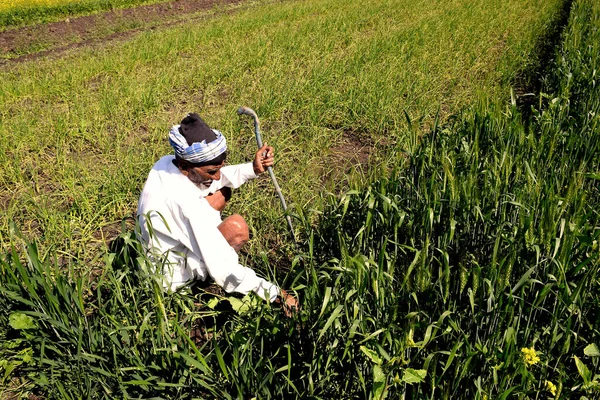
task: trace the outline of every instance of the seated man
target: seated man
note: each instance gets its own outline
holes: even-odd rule
[[[224,166],[227,150],[225,137],[217,130],[213,130],[196,114],[189,114],[179,125],[173,126],[169,134],[169,141],[176,155],[163,156],[152,168],[140,197],[137,212],[143,240],[152,254],[164,260],[165,284],[174,290],[193,280],[204,280],[209,276],[226,291],[246,294],[251,291],[266,300],[283,303],[286,314],[297,306],[297,300],[279,287],[257,276],[253,270],[239,264],[237,251],[249,240],[249,230],[244,218],[235,213],[221,222],[221,212],[230,197],[232,188],[236,188],[263,172],[274,163],[273,148],[265,144],[256,154],[254,161],[246,164]]]

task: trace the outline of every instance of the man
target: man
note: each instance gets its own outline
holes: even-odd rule
[[[249,240],[249,230],[244,218],[236,213],[221,221],[221,213],[231,195],[231,189],[235,188],[265,172],[266,168],[274,164],[273,148],[265,144],[256,154],[252,163],[224,166],[227,153],[226,140],[220,131],[211,129],[197,114],[188,114],[179,125],[173,126],[169,134],[169,141],[176,154],[163,157],[152,167],[139,200],[138,215],[143,239],[153,257],[164,261],[165,286],[175,290],[192,280],[205,280],[209,276],[226,291],[246,294],[252,291],[264,299],[281,304],[287,315],[298,306],[296,299],[284,290],[257,276],[253,270],[239,264],[238,250]]]

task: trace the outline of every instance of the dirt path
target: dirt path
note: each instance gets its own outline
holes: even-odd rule
[[[29,26],[7,30],[0,33],[0,64],[26,61],[49,55],[59,55],[69,49],[103,42],[119,38],[126,38],[142,30],[153,29],[166,25],[201,17],[201,12],[217,7],[224,8],[244,0],[176,0],[170,2],[143,6],[127,9],[116,10],[94,15],[71,18],[58,22]]]

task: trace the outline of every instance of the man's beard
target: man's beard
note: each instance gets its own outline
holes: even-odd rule
[[[209,181],[205,181],[197,172],[192,169],[190,169],[189,168],[187,177],[199,188],[202,190],[206,190],[207,189],[211,186],[213,180]]]

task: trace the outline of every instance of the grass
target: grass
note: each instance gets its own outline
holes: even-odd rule
[[[372,107],[344,118],[383,145],[387,153],[370,180],[350,182],[347,194],[323,196],[318,209],[295,208],[303,241],[282,284],[297,291],[304,307],[294,319],[284,319],[281,312],[262,302],[238,313],[220,310],[203,294],[165,294],[129,230],[122,235],[120,247],[101,253],[102,268],[90,276],[89,263],[75,260],[61,267],[60,254],[27,243],[24,257],[20,256],[21,239],[12,231],[14,248],[0,264],[0,307],[8,311],[0,316],[3,379],[21,392],[64,398],[365,398],[516,399],[597,397],[600,386],[597,375],[600,301],[597,291],[600,260],[600,145],[599,126],[600,96],[595,86],[600,40],[600,5],[590,0],[574,1],[570,16],[535,106],[523,114],[510,95],[476,96],[469,107],[430,120],[430,130],[424,136],[418,107],[398,116],[397,127],[374,132],[368,129],[382,110]],[[277,132],[303,133],[309,127],[335,120],[336,111],[325,107],[319,115],[306,113],[306,124],[286,132],[295,115],[266,125]],[[254,261],[263,272],[275,268],[268,255],[253,248]],[[198,341],[190,340],[189,330],[201,324],[208,334]],[[221,104],[208,106],[215,117],[226,116]],[[271,115],[280,103],[261,105],[263,114]],[[235,139],[240,148],[253,146],[240,135]],[[258,76],[267,75],[272,62],[261,66]],[[249,128],[233,119],[231,126],[244,131]],[[284,173],[293,169],[282,162],[277,169]],[[219,303],[239,306],[234,297]],[[383,143],[383,135],[391,137],[392,144]],[[202,92],[208,105],[211,92]],[[222,83],[230,82],[223,70]],[[261,182],[254,190],[265,190]]]
[[[38,24],[27,29],[17,30],[7,34],[12,37],[9,49],[5,49],[0,56],[0,60],[9,61],[29,56],[33,58],[40,57],[42,51],[54,57],[58,56],[67,49],[77,45],[98,46],[107,41],[124,40],[144,30],[167,29],[173,25],[191,21],[203,21],[215,14],[231,12],[237,8],[252,7],[257,3],[246,2],[228,5],[203,3],[204,9],[193,12],[181,12],[181,8],[176,8],[172,5],[165,6],[161,9],[154,8],[146,12],[136,12],[130,13],[122,12],[106,13],[90,19],[72,24],[58,29],[64,29],[64,33],[58,34],[52,24]],[[80,23],[86,24],[82,33]]]
[[[299,210],[317,206],[320,191],[333,188],[332,181],[345,181],[344,171],[356,168],[356,163],[343,150],[351,139],[367,143],[379,154],[406,142],[404,112],[423,124],[431,124],[440,106],[442,118],[476,99],[477,90],[499,95],[508,93],[508,83],[530,62],[536,41],[558,15],[562,2],[508,1],[499,7],[471,1],[433,3],[396,1],[371,2],[367,7],[335,0],[269,4],[230,15],[224,15],[165,31],[144,33],[130,42],[74,52],[64,58],[11,66],[0,73],[0,159],[5,167],[0,173],[5,213],[0,221],[2,244],[9,242],[8,222],[13,219],[29,238],[37,238],[44,253],[54,248],[66,259],[94,257],[93,244],[101,245],[101,228],[119,226],[121,217],[134,214],[137,198],[148,170],[155,161],[170,150],[165,139],[166,129],[189,111],[199,111],[210,123],[226,132],[232,146],[232,163],[249,158],[254,148],[249,121],[239,120],[234,110],[243,103],[256,109],[263,122],[265,139],[279,151],[277,173],[287,197]],[[277,202],[266,181],[238,193],[235,206],[260,233],[273,240],[285,232]],[[255,240],[252,248],[265,249],[279,246]],[[329,180],[322,178],[331,172],[332,163],[342,164]],[[257,208],[274,210],[258,215]],[[310,166],[303,171],[297,165]]]
[[[56,0],[0,0],[0,31],[10,28],[38,23],[50,22],[55,21],[69,17],[92,14],[97,12],[132,7],[147,4],[156,3],[168,0]]]

